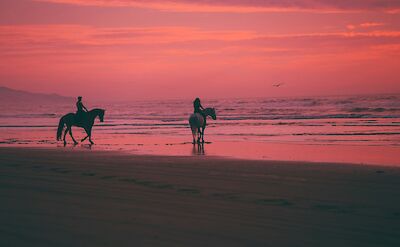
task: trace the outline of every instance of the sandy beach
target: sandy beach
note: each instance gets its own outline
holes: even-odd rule
[[[400,168],[341,164],[293,162],[255,161],[216,158],[208,156],[176,157],[134,155],[108,151],[81,151],[64,149],[0,148],[0,246],[400,246]]]

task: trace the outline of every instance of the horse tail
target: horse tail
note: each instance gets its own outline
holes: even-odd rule
[[[65,123],[64,119],[64,115],[63,117],[60,118],[62,119],[60,119],[57,131],[57,140],[61,140],[62,132],[64,128]]]

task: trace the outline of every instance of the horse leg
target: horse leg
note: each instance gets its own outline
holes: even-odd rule
[[[85,135],[87,136],[82,139],[81,138],[81,142],[85,141],[89,136],[88,131],[86,127],[84,127],[84,129],[87,135]]]
[[[81,142],[85,141],[89,136],[88,135],[82,139]]]
[[[89,142],[90,140],[90,133],[89,135],[90,130],[89,129],[85,127],[84,129],[87,135],[86,137],[81,140],[81,142],[82,142],[88,138],[89,138]]]
[[[91,144],[95,144],[94,143],[91,138],[91,132],[92,128],[91,127],[89,128],[87,134],[88,132],[89,141]]]
[[[69,133],[75,145],[79,144],[78,143],[74,138],[72,132],[72,126],[69,130]]]
[[[200,143],[201,137],[201,130],[199,127],[197,130],[198,135],[197,133],[197,143]]]
[[[196,135],[197,133],[196,134],[196,129],[194,128],[191,129],[192,131],[193,142],[191,143],[195,144]]]
[[[67,126],[67,128],[64,133],[63,139],[64,143],[64,147],[67,143],[66,140],[66,135],[68,132],[69,130],[70,132],[71,127],[69,126]]]
[[[89,136],[89,141],[91,144],[92,145],[95,143],[91,140],[91,136]]]
[[[205,128],[203,126],[202,130],[202,134],[201,135],[202,139],[202,143],[204,143],[204,132]]]

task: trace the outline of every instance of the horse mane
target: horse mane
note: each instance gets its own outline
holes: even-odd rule
[[[89,111],[90,112],[100,111],[105,112],[105,110],[100,108],[95,108]]]
[[[214,112],[215,114],[215,108],[207,107],[209,108],[205,108],[204,111],[205,113],[209,113]]]

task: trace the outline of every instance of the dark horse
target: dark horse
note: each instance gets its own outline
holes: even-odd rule
[[[86,123],[77,122],[76,119],[76,114],[72,113],[67,114],[61,117],[57,131],[57,140],[61,140],[62,134],[64,127],[64,125],[66,125],[66,129],[63,137],[64,145],[66,145],[66,141],[65,138],[68,131],[70,135],[75,144],[79,143],[73,138],[72,131],[71,127],[74,126],[80,127],[85,129],[87,136],[81,140],[82,142],[88,138],[89,138],[89,143],[94,144],[92,140],[91,139],[91,133],[95,118],[99,116],[100,122],[104,122],[104,118],[105,110],[103,109],[94,109],[88,112],[87,111],[87,116]]]
[[[216,113],[214,108],[205,108],[203,112],[206,117],[205,117],[204,117],[199,113],[193,113],[189,118],[189,122],[193,137],[193,144],[195,144],[196,140],[196,134],[197,136],[197,142],[200,143],[200,142],[204,143],[204,130],[206,127],[206,118],[207,116],[211,116],[212,120],[216,120]]]

